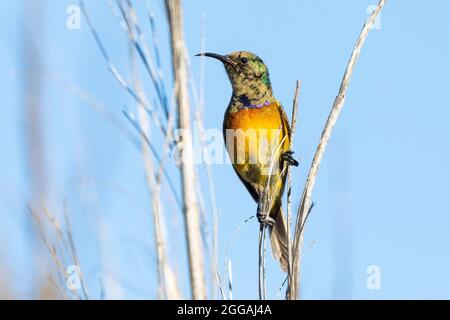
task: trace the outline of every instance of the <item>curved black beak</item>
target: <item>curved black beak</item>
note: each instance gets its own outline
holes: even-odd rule
[[[203,53],[196,54],[196,56],[204,56],[214,58],[220,60],[221,62],[229,64],[233,66],[233,68],[236,64],[236,62],[231,59],[227,56],[221,55],[214,53],[207,52],[203,52]]]

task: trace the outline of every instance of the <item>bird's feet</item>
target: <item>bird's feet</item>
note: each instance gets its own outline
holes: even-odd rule
[[[281,159],[287,162],[290,166],[294,166],[297,167],[299,166],[299,162],[293,157],[294,152],[291,150],[290,150],[283,152],[281,155]]]
[[[275,220],[268,215],[263,212],[258,208],[256,216],[258,220],[259,223],[266,226],[273,226],[275,222]]]

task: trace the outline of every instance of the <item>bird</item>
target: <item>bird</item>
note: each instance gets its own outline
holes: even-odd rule
[[[226,55],[222,55],[209,52],[203,52],[196,55],[213,58],[222,62],[231,84],[232,90],[231,98],[224,115],[223,124],[223,134],[226,148],[234,169],[240,179],[258,206],[256,215],[261,226],[268,226],[273,256],[279,263],[283,271],[287,272],[288,258],[287,226],[281,206],[286,180],[286,165],[298,166],[298,161],[294,159],[293,153],[290,149],[290,134],[291,130],[287,116],[280,102],[274,97],[268,69],[262,59],[255,54],[247,51],[237,51]],[[263,201],[267,206],[262,207]]]

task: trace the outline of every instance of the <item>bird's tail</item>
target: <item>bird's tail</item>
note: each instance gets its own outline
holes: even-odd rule
[[[287,272],[288,266],[288,251],[287,230],[287,226],[281,206],[276,206],[275,210],[276,212],[270,215],[275,221],[274,225],[270,229],[270,236],[273,256],[279,262],[281,267],[284,272]]]

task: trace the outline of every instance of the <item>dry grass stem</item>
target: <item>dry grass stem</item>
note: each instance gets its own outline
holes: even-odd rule
[[[353,71],[355,65],[365,41],[375,21],[385,4],[386,0],[380,0],[377,6],[364,25],[353,50],[344,75],[340,87],[339,92],[334,102],[324,128],[310,168],[303,192],[299,208],[298,208],[293,247],[293,256],[292,279],[290,280],[289,297],[296,300],[300,287],[300,273],[301,255],[305,223],[310,211],[312,203],[311,197],[319,167],[322,159],[333,128],[344,105],[345,97]]]
[[[190,107],[188,87],[188,72],[186,62],[186,51],[183,33],[183,23],[180,0],[166,0],[165,3],[170,29],[170,33],[173,70],[175,82],[178,86],[177,98],[178,112],[178,122],[179,128],[184,132],[180,142],[182,147],[181,160],[181,165],[182,185],[184,212],[188,252],[191,289],[193,299],[206,299],[206,287],[205,282],[203,248],[201,237],[200,224],[200,219],[194,185],[196,187],[195,168],[193,158],[193,146],[190,116]]]
[[[292,278],[292,255],[291,232],[291,225],[292,215],[291,204],[292,182],[292,168],[288,164],[287,169],[287,232],[288,254],[288,263],[287,288],[290,288],[290,282]],[[291,120],[290,143],[289,150],[293,150],[294,141],[297,122],[298,104],[298,99],[300,91],[301,83],[300,81],[297,81],[294,96],[293,103],[293,107]],[[287,299],[289,299],[289,290],[287,290]]]

